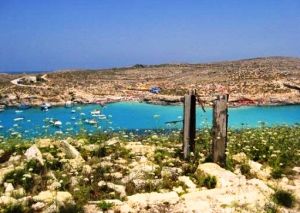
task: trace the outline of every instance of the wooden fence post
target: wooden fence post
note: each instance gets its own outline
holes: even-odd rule
[[[227,137],[228,115],[228,107],[227,103],[228,101],[229,95],[223,95],[221,96],[217,96],[217,98],[213,103],[213,117],[212,138],[212,154],[213,162],[219,164],[224,167],[226,164],[226,156],[225,154],[227,142]]]
[[[184,129],[183,142],[183,149],[184,159],[188,159],[190,152],[194,152],[195,148],[195,143],[196,123],[196,94],[195,90],[191,90],[188,95],[185,95],[184,100],[184,116],[183,125]]]

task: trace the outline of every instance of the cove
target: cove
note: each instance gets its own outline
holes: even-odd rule
[[[86,105],[76,105],[72,108],[58,107],[54,107],[45,112],[40,110],[40,108],[31,108],[18,113],[17,108],[8,108],[4,111],[0,113],[0,136],[5,137],[13,135],[24,137],[38,137],[56,134],[76,134],[80,129],[91,133],[98,130],[103,131],[133,130],[160,129],[182,129],[182,121],[171,125],[165,122],[178,121],[182,120],[183,110],[183,106],[167,106],[157,105],[135,102],[120,102],[110,104],[102,108],[98,105],[94,104]],[[295,125],[300,123],[300,105],[291,105],[287,106],[257,106],[233,108],[229,108],[229,128],[259,127],[263,121],[266,126],[283,125]],[[206,127],[210,127],[212,120],[212,109],[207,107],[205,113],[198,106],[197,111],[197,128]],[[94,117],[91,112],[99,108],[102,114],[106,115],[106,119],[98,117]],[[62,123],[58,126],[54,126],[51,120],[57,120]]]

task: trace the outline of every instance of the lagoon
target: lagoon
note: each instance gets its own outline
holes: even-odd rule
[[[80,130],[86,131],[91,133],[98,130],[103,131],[109,131],[128,130],[139,131],[153,129],[182,129],[182,121],[175,124],[168,124],[165,122],[182,120],[183,110],[183,106],[165,106],[134,102],[121,102],[109,104],[102,108],[98,105],[94,104],[86,105],[77,105],[71,108],[59,107],[54,107],[45,112],[40,110],[40,108],[32,108],[18,112],[18,108],[7,108],[4,112],[0,112],[0,136],[5,137],[13,135],[26,138],[46,136],[56,134],[75,134]],[[229,108],[229,127],[234,128],[257,127],[263,124],[270,126],[279,125],[294,125],[300,123],[300,105],[291,105],[289,106],[257,106],[233,108]],[[206,112],[202,112],[201,108],[197,108],[197,128],[211,126],[212,112],[212,108],[206,108]],[[107,119],[103,119],[103,117],[95,117],[90,113],[96,109],[100,109]],[[49,121],[56,120],[61,121],[61,125],[55,126]],[[95,122],[97,124],[90,124]]]

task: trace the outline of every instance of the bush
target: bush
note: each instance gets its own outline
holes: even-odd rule
[[[243,175],[247,177],[245,178],[251,178],[251,172],[250,174],[251,166],[250,168],[249,164],[243,164],[240,166],[240,170]]]
[[[83,213],[84,211],[82,206],[74,204],[66,204],[68,205],[61,206],[59,209],[59,213]]]
[[[208,176],[204,178],[203,185],[209,189],[215,188],[217,183],[216,177],[214,176]]]
[[[20,204],[11,204],[7,206],[3,211],[3,213],[24,213],[25,211],[24,207]]]
[[[98,205],[98,206],[102,211],[106,211],[112,208],[114,205],[113,203],[105,202],[106,201],[101,201]]]
[[[290,208],[294,205],[295,199],[295,197],[289,192],[283,190],[279,190],[275,192],[272,197],[273,197],[273,201],[279,205],[289,208]]]

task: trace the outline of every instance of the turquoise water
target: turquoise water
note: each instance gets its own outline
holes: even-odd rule
[[[17,108],[7,108],[4,112],[0,112],[0,135],[5,137],[12,135],[26,137],[35,137],[39,136],[66,133],[73,134],[77,132],[81,129],[88,132],[92,132],[98,130],[106,131],[129,130],[162,129],[178,129],[182,128],[182,123],[170,124],[166,124],[166,122],[180,120],[182,120],[183,106],[169,106],[153,105],[144,103],[130,102],[121,102],[117,103],[109,104],[103,108],[98,105],[79,105],[72,108],[59,107],[55,107],[46,112],[41,111],[40,108],[33,108],[20,112],[16,112]],[[258,127],[262,121],[268,125],[292,125],[300,122],[300,105],[292,105],[294,106],[251,107],[229,108],[229,126],[233,128],[239,128],[243,126]],[[197,108],[197,127],[210,126],[212,117],[212,109],[207,107],[206,112],[202,112],[201,108]],[[93,117],[90,112],[96,109],[100,109],[107,119],[101,119],[98,117]],[[61,126],[56,127],[48,121],[52,119],[61,121]],[[97,123],[93,125],[86,123],[86,120],[92,120]]]

